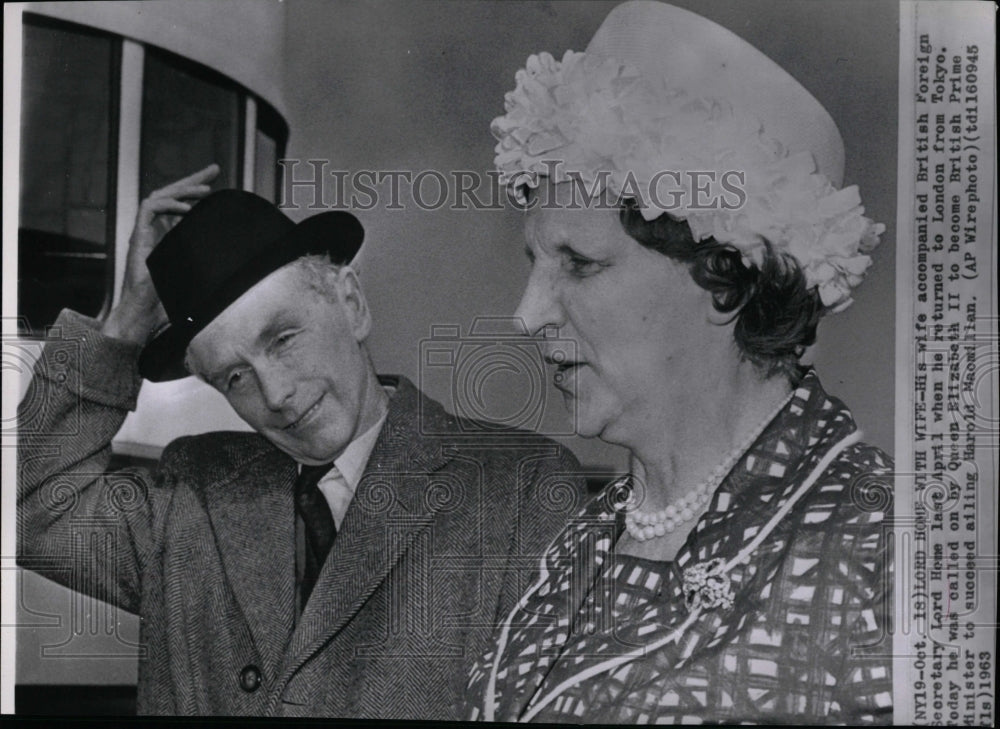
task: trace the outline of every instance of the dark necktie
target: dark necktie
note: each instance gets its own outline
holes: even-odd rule
[[[319,466],[311,466],[303,465],[295,485],[295,494],[296,506],[305,526],[305,562],[302,580],[299,587],[300,605],[303,609],[307,602],[336,535],[336,526],[326,498],[317,486],[319,482],[333,467],[333,463]]]

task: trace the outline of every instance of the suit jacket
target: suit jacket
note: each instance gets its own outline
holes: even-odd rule
[[[47,344],[19,413],[19,563],[51,578],[139,614],[146,657],[140,660],[138,706],[146,714],[306,715],[439,719],[458,718],[471,662],[486,649],[493,629],[524,589],[531,569],[568,516],[582,503],[583,487],[573,455],[551,441],[523,431],[483,436],[473,424],[453,417],[400,376],[385,422],[332,549],[301,617],[295,621],[295,516],[292,493],[296,463],[256,433],[221,432],[182,438],[167,446],[156,470],[107,471],[111,439],[134,404],[139,385],[134,347],[101,336],[87,318],[65,311],[59,321],[63,339]]]

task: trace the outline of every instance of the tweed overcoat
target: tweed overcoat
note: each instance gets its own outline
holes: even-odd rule
[[[65,311],[59,318],[60,338],[46,344],[19,413],[19,562],[27,568],[139,614],[146,655],[139,663],[139,713],[313,716],[458,719],[471,662],[487,648],[494,624],[513,607],[545,546],[582,501],[583,486],[572,454],[551,441],[529,432],[474,436],[475,426],[452,417],[404,378],[396,378],[388,415],[331,551],[301,617],[295,618],[295,516],[292,494],[297,464],[256,433],[219,432],[181,438],[166,447],[156,469],[107,472],[111,440],[135,402],[141,380],[136,370],[137,349],[100,335],[93,320]]]

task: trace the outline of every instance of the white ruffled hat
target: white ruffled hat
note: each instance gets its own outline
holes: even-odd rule
[[[766,242],[795,258],[829,311],[839,311],[851,303],[850,293],[872,261],[868,255],[884,228],[865,217],[856,185],[841,190],[845,146],[833,120],[819,102],[788,73],[739,36],[698,14],[654,0],[633,0],[613,8],[583,53],[567,51],[560,62],[547,53],[532,56],[516,77],[517,87],[505,96],[506,114],[494,120],[490,128],[497,140],[495,164],[508,184],[535,186],[543,175],[559,182],[575,178],[623,197],[639,197],[643,216],[649,220],[665,213],[688,222],[697,241],[712,237],[739,249],[748,265],[761,264]],[[661,187],[665,171],[741,175],[742,200],[709,209],[692,204],[692,198],[641,194]]]

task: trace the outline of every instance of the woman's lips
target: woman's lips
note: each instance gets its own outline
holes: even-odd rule
[[[576,389],[575,385],[578,371],[586,364],[581,362],[575,362],[573,363],[563,363],[557,366],[553,379],[555,387],[567,394],[572,395],[576,395]]]

